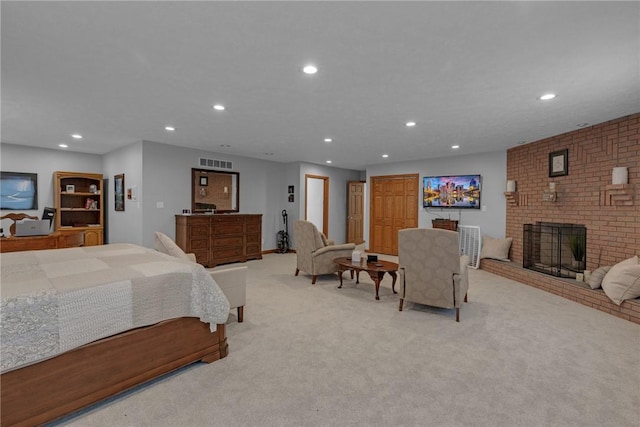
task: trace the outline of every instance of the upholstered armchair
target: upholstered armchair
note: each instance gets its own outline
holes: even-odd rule
[[[460,256],[458,232],[441,229],[412,228],[400,230],[398,236],[398,252],[400,295],[399,310],[402,311],[404,300],[431,306],[456,309],[456,321],[459,321],[459,314],[462,301],[467,302],[468,278],[467,268],[468,256]]]
[[[317,275],[330,274],[337,272],[337,265],[332,261],[337,257],[350,257],[355,248],[355,244],[351,243],[335,245],[333,241],[327,239],[316,227],[313,223],[303,220],[298,220],[294,222],[293,227],[295,242],[295,247],[297,258],[296,276],[302,271],[312,275],[312,284],[316,284]]]

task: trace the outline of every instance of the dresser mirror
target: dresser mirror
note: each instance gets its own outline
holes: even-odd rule
[[[226,172],[192,168],[192,213],[222,213],[239,212],[239,172]]]

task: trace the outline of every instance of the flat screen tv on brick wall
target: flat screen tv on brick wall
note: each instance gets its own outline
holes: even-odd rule
[[[453,176],[425,176],[423,179],[423,207],[428,208],[444,208],[467,209],[480,209],[481,185],[481,175],[457,175]]]
[[[33,210],[38,209],[37,186],[37,174],[33,173],[9,172],[2,171],[0,174],[0,209],[7,210]]]

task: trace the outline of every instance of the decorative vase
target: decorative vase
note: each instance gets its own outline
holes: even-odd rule
[[[627,167],[614,167],[612,173],[612,183],[613,185],[620,184],[627,184],[628,182],[628,171]]]

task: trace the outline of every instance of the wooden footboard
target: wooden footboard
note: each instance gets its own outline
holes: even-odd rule
[[[217,332],[211,333],[208,325],[195,318],[180,318],[166,321],[150,326],[129,331],[91,343],[42,362],[5,373],[0,376],[1,426],[27,426],[38,425],[58,418],[196,361],[212,362],[226,356],[228,349],[225,333],[225,325],[217,325]]]

